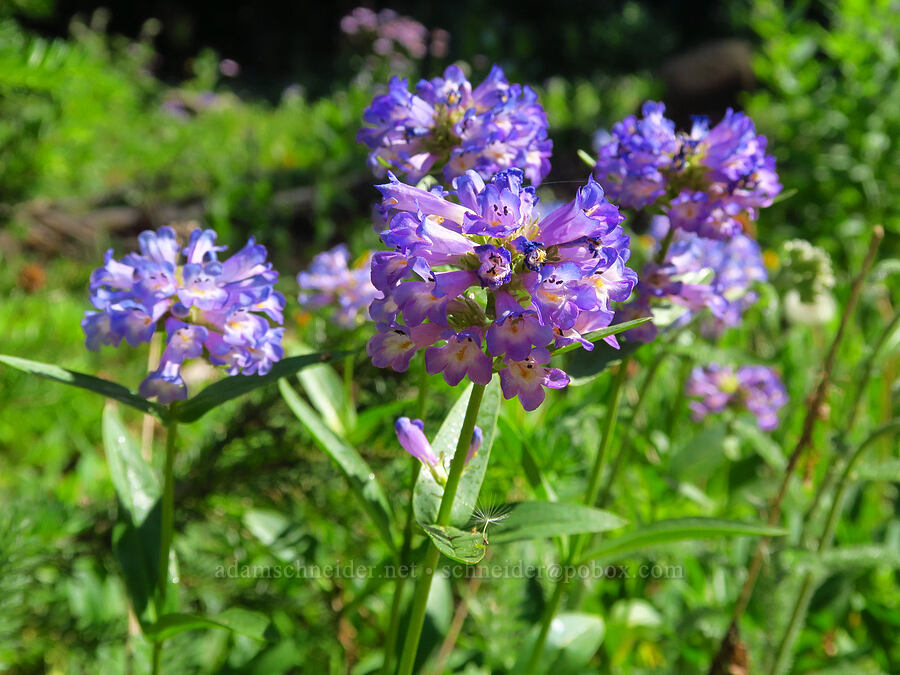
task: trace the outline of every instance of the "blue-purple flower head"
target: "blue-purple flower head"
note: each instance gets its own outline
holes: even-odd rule
[[[677,229],[663,263],[650,262],[643,268],[636,299],[621,309],[617,319],[623,321],[666,311],[672,316],[671,326],[683,326],[697,316],[701,317],[700,331],[709,336],[720,335],[726,328],[738,326],[745,310],[757,301],[758,295],[753,289],[754,284],[768,279],[759,245],[747,235],[738,234],[726,241],[705,238],[693,233]],[[666,323],[657,315],[657,321],[626,332],[627,338],[646,342],[654,339],[657,334],[657,326]],[[652,220],[651,233],[657,240],[663,240],[671,224],[666,217],[660,216]],[[678,316],[671,313],[677,310]]]
[[[372,301],[380,295],[370,281],[370,268],[371,254],[367,254],[351,266],[349,250],[346,245],[340,244],[329,250],[318,254],[313,259],[308,269],[298,274],[297,280],[301,290],[298,299],[300,305],[309,308],[334,307],[332,318],[341,328],[352,329],[365,320],[368,308]]]
[[[550,349],[579,341],[587,350],[594,347],[583,335],[608,326],[613,316],[612,303],[626,300],[637,282],[637,275],[625,265],[630,253],[617,208],[607,201],[600,186],[590,178],[574,200],[540,218],[534,188],[523,186],[523,172],[515,169],[499,173],[487,185],[475,170],[456,178],[453,193],[421,190],[395,180],[379,187],[383,195],[382,208],[390,219],[380,238],[389,249],[372,256],[372,283],[384,296],[373,302],[369,312],[379,328],[366,347],[375,365],[403,372],[416,352],[424,349],[427,372],[440,373],[453,386],[465,379],[487,385],[498,367],[505,398],[518,396],[526,410],[534,410],[545,399],[544,387],[561,388],[569,382],[562,370],[549,367]],[[613,337],[606,340],[617,347]]]
[[[643,107],[641,119],[631,116],[614,125],[611,132],[600,131],[595,141],[598,158],[593,173],[612,200],[626,207],[641,208],[657,203],[663,208],[675,227],[709,238],[726,239],[742,231],[746,221],[756,219],[760,208],[769,206],[781,190],[773,156],[766,154],[766,137],[757,134],[753,121],[744,114],[728,110],[724,118],[710,130],[706,118],[696,118],[690,132],[677,132],[674,123],[664,116],[665,108],[662,103],[646,102]]]
[[[552,143],[547,136],[547,119],[534,91],[529,87],[509,83],[500,68],[495,65],[485,82],[474,88],[457,66],[449,66],[442,77],[418,82],[415,93],[409,92],[407,80],[391,79],[388,93],[376,97],[364,113],[365,126],[358,131],[357,140],[370,147],[369,166],[381,177],[387,167],[414,184],[430,172],[442,167],[445,178],[450,180],[473,169],[486,179],[501,170],[519,166],[535,186],[549,173]]]
[[[739,367],[736,371],[726,366],[713,363],[694,368],[686,385],[686,392],[689,396],[698,398],[690,403],[694,418],[698,420],[710,414],[720,413],[727,408],[748,411],[755,416],[758,425],[762,430],[771,431],[779,425],[778,412],[787,403],[788,399],[785,388],[778,374],[771,368],[755,365]]]
[[[282,346],[284,297],[272,288],[279,275],[266,260],[266,250],[251,239],[243,249],[223,262],[217,255],[227,247],[216,245],[216,233],[212,230],[194,229],[184,249],[178,243],[174,229],[163,227],[156,231],[144,231],[139,236],[140,253],[131,253],[116,261],[111,248],[107,253],[104,266],[95,270],[90,278],[91,301],[97,311],[88,311],[82,321],[87,347],[94,351],[102,345],[118,346],[123,339],[132,347],[150,341],[157,329],[164,328],[167,338],[159,366],[140,385],[139,394],[166,404],[187,398],[187,389],[181,375],[182,363],[206,354],[212,364],[226,366],[228,374],[266,374],[283,355]]]

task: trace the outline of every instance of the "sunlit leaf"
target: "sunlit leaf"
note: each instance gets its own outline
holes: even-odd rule
[[[712,518],[679,518],[655,522],[629,531],[615,538],[603,542],[583,556],[582,562],[595,559],[600,559],[607,562],[625,557],[640,551],[664,544],[683,541],[715,539],[737,536],[780,536],[787,534],[785,530],[760,523],[750,523]]]
[[[125,387],[117,383],[85,374],[65,369],[55,365],[28,360],[13,356],[0,354],[0,362],[22,371],[65,384],[89,390],[137,409],[145,413],[151,414],[162,420],[166,419],[168,412],[165,407],[145,399],[131,392]]]
[[[431,539],[442,554],[451,559],[466,564],[476,564],[484,557],[486,548],[481,534],[462,530],[449,526],[428,525],[422,524],[422,528]]]
[[[248,393],[258,388],[274,383],[280,379],[297,373],[307,367],[342,358],[347,352],[310,354],[288,358],[275,363],[270,372],[264,376],[252,375],[237,375],[225,378],[208,386],[201,392],[178,405],[177,410],[177,417],[180,422],[191,422],[195,421],[214,408],[228,401]]]
[[[158,479],[150,466],[143,458],[137,445],[124,425],[114,404],[108,403],[103,412],[102,423],[103,441],[111,477],[120,502],[128,513],[133,524],[137,526],[142,524],[161,495],[161,488]]]
[[[450,524],[459,527],[465,526],[475,508],[496,432],[497,420],[501,402],[499,378],[495,377],[485,390],[476,423],[482,430],[483,438],[481,447],[476,455],[464,469],[451,511]],[[446,417],[432,444],[439,457],[443,454],[447,466],[454,455],[472,390],[471,384],[463,392]],[[414,496],[414,514],[419,523],[435,523],[444,489],[434,479],[430,471],[423,467],[417,479]]]
[[[380,535],[392,549],[395,545],[391,531],[391,508],[386,496],[373,471],[356,450],[332,432],[312,409],[290,386],[286,380],[280,380],[278,385],[284,400],[301,423],[305,426],[321,449],[328,454],[347,479],[353,492],[373,521]]]

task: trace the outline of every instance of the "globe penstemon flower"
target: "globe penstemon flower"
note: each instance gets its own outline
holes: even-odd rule
[[[266,374],[283,355],[282,343],[284,297],[272,288],[279,275],[266,260],[266,250],[251,239],[243,249],[222,262],[217,255],[227,247],[216,245],[216,233],[212,230],[195,229],[182,250],[173,228],[163,227],[156,231],[145,231],[138,236],[140,251],[116,260],[112,249],[107,251],[104,265],[93,272],[90,285],[91,301],[97,311],[87,311],[82,322],[87,347],[94,351],[102,345],[118,346],[123,339],[132,347],[150,341],[157,330],[164,329],[167,339],[159,365],[139,386],[140,395],[166,404],[187,398],[187,388],[181,374],[181,367],[186,360],[199,358],[205,353],[212,364],[226,367],[228,374]]]
[[[729,109],[722,120],[711,129],[706,118],[696,118],[689,132],[676,132],[674,123],[664,116],[664,104],[648,101],[643,106],[641,119],[630,116],[613,126],[611,132],[600,131],[594,140],[598,156],[593,174],[612,200],[626,207],[641,209],[655,204],[667,215],[675,227],[707,238],[727,239],[743,231],[746,223],[757,218],[759,209],[770,205],[781,190],[773,156],[766,154],[766,137],[757,134],[753,121],[744,114]]]
[[[549,173],[552,143],[547,137],[547,118],[535,92],[530,87],[508,83],[500,67],[494,66],[486,80],[474,89],[458,66],[449,66],[442,77],[418,82],[415,93],[409,92],[407,79],[391,79],[388,93],[375,98],[364,114],[366,125],[358,131],[357,140],[370,148],[369,166],[382,177],[387,167],[414,183],[435,169],[443,168],[444,177],[449,180],[473,169],[486,178],[499,171],[515,167],[521,167],[531,182],[536,185]]]
[[[739,233],[727,241],[705,238],[693,233],[676,229],[662,263],[650,262],[643,268],[636,298],[619,310],[616,320],[623,321],[654,314],[656,321],[627,332],[627,338],[643,342],[653,341],[658,333],[658,326],[674,327],[687,325],[694,317],[701,316],[700,330],[706,337],[716,337],[729,327],[738,326],[744,312],[759,299],[752,285],[767,280],[767,273],[759,246],[752,238]],[[658,241],[665,240],[671,224],[665,216],[658,216],[652,220],[650,232]]]
[[[329,250],[318,254],[313,259],[308,269],[298,274],[297,280],[301,290],[298,299],[299,305],[310,308],[335,307],[331,318],[342,328],[351,329],[361,324],[365,319],[369,305],[380,295],[370,281],[371,253],[367,253],[351,266],[349,250],[345,244],[340,244]]]
[[[399,182],[392,174],[389,183],[378,187],[383,195],[382,208],[390,219],[380,238],[392,250],[376,253],[372,259],[372,283],[384,296],[373,303],[369,313],[380,321],[366,349],[376,366],[405,371],[414,353],[424,349],[428,373],[441,373],[452,386],[467,378],[479,385],[488,383],[497,368],[505,398],[518,397],[526,410],[534,410],[544,399],[544,389],[565,387],[569,379],[563,371],[548,366],[550,349],[579,341],[587,350],[594,347],[583,335],[612,323],[612,303],[626,300],[637,282],[637,275],[625,265],[629,257],[629,239],[622,231],[619,210],[607,201],[601,187],[590,178],[574,200],[540,217],[534,188],[522,186],[523,172],[514,169],[498,173],[488,184],[473,170],[454,180],[454,192],[420,189]],[[617,348],[613,335],[605,340]]]
[[[778,374],[771,368],[756,365],[742,366],[736,370],[714,363],[703,366],[694,367],[686,386],[686,392],[689,396],[698,397],[690,405],[694,419],[699,420],[711,414],[720,413],[727,408],[738,410],[746,410],[755,415],[758,427],[769,432],[778,426],[778,412],[788,401],[786,391]]]

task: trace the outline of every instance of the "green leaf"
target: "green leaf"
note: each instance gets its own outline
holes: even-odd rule
[[[782,555],[791,570],[806,569],[821,573],[829,573],[853,569],[885,567],[896,570],[900,568],[900,550],[895,546],[867,544],[844,546],[826,550],[820,553],[811,551],[784,551]]]
[[[270,546],[290,527],[290,519],[280,512],[269,509],[249,509],[242,518],[244,524],[250,532],[266,546]]]
[[[768,434],[760,430],[758,426],[743,419],[734,419],[733,428],[740,438],[750,443],[760,457],[771,467],[776,470],[782,470],[785,466],[787,461],[781,448]]]
[[[545,649],[535,671],[542,673],[553,673],[553,675],[581,675],[586,672],[592,672],[588,665],[602,644],[605,634],[605,624],[601,617],[584,613],[561,613],[554,617],[547,635]],[[513,675],[524,673],[527,660],[531,653],[540,627],[536,626],[529,632],[517,661],[512,670]]]
[[[158,500],[153,508],[140,525],[135,525],[129,521],[121,520],[114,526],[112,540],[114,554],[122,570],[127,589],[136,615],[144,626],[150,601],[156,591],[159,568],[161,528],[161,504]]]
[[[537,492],[539,496],[543,497],[545,502],[557,502],[557,497],[550,483],[544,475],[526,444],[521,443],[521,463],[527,479],[533,490]]]
[[[350,430],[355,426],[356,418],[355,409],[351,402],[347,400],[342,380],[331,366],[327,364],[319,364],[301,370],[298,374],[298,378],[305,392],[325,423],[332,431],[345,438]]]
[[[565,363],[565,370],[570,378],[569,386],[581,386],[591,382],[612,366],[619,364],[622,360],[636,352],[644,344],[636,341],[628,341],[621,345],[621,349],[616,349],[603,342],[595,344],[593,351],[581,350],[570,354]]]
[[[582,562],[599,558],[605,561],[617,560],[648,548],[668,543],[693,540],[714,539],[735,536],[780,536],[787,534],[785,530],[760,523],[749,523],[711,518],[680,518],[660,521],[632,530],[614,539],[605,541],[583,556]]]
[[[137,445],[124,425],[114,404],[108,402],[103,411],[102,424],[102,432],[107,461],[114,486],[120,502],[129,515],[132,524],[138,526],[142,524],[161,495],[161,488],[158,480],[151,467],[143,458]]]
[[[496,435],[497,418],[501,404],[499,378],[495,377],[486,388],[476,423],[481,428],[483,435],[482,445],[477,454],[464,469],[451,511],[450,524],[463,528],[468,522],[475,507],[490,456],[491,447]],[[433,448],[439,457],[443,456],[446,466],[454,455],[472,388],[470,384],[450,410],[432,443]],[[416,520],[421,523],[432,523],[436,521],[444,488],[434,480],[430,470],[423,467],[417,479],[414,495],[414,512]]]
[[[596,166],[597,162],[589,153],[582,149],[578,149],[577,152],[578,157],[587,165],[592,168]]]
[[[286,403],[301,423],[305,426],[321,449],[327,453],[346,477],[353,491],[374,523],[380,535],[391,548],[395,548],[395,544],[391,531],[391,508],[386,496],[373,471],[356,450],[329,430],[318,416],[289,385],[286,380],[280,380],[278,384],[281,393]]]
[[[607,337],[618,334],[652,321],[654,317],[641,317],[630,321],[617,324],[587,334],[582,337],[588,341],[594,343],[599,341]],[[580,348],[584,349],[581,344],[577,342],[572,344],[561,347],[551,351],[553,355],[565,353]]]
[[[862,480],[882,481],[893,482],[900,482],[900,459],[895,458],[882,461],[869,461],[862,464],[857,471],[857,477]]]
[[[485,546],[481,534],[461,530],[451,526],[426,525],[420,524],[442,554],[451,559],[464,564],[476,564],[485,556]]]
[[[501,508],[498,513],[509,513],[502,521],[487,525],[487,537],[491,544],[571,534],[603,532],[624,526],[627,521],[607,511],[581,505],[556,502],[527,501],[509,505],[508,512]]]
[[[62,368],[58,366],[24,359],[13,356],[0,354],[0,362],[17,369],[41,377],[92,391],[130,406],[165,421],[168,413],[165,407],[145,399],[131,392],[124,386],[104,379]]]
[[[685,443],[673,451],[669,466],[670,473],[680,481],[695,482],[709,477],[714,470],[725,461],[724,446],[727,431],[725,423],[719,423],[701,431],[688,439]]]
[[[277,381],[282,378],[295,374],[307,367],[341,358],[346,352],[339,353],[326,353],[310,354],[288,358],[277,362],[268,374],[261,376],[253,375],[249,376],[239,375],[228,377],[212,384],[195,396],[178,405],[177,410],[178,421],[187,423],[195,421],[214,408],[230,400]]]
[[[230,608],[213,618],[195,614],[173,613],[163,615],[158,621],[144,628],[144,635],[155,641],[164,641],[184,631],[203,628],[223,628],[235,633],[263,642],[268,640],[267,634],[270,622],[267,617],[259,613],[240,608]]]

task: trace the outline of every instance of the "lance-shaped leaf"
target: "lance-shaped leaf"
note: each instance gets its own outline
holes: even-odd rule
[[[103,441],[111,477],[121,505],[127,511],[132,523],[137,527],[143,523],[161,494],[160,484],[150,465],[143,459],[137,445],[124,425],[114,404],[108,403],[104,408],[102,422]]]
[[[274,383],[280,379],[297,373],[307,367],[341,358],[348,352],[310,354],[284,359],[274,364],[270,372],[265,375],[239,375],[228,377],[209,385],[201,392],[178,405],[177,410],[177,417],[180,422],[193,422],[217,406],[264,386]]]
[[[641,317],[633,320],[616,324],[581,336],[591,343],[595,343],[607,337],[618,334],[633,328],[637,327],[653,320],[653,317]],[[553,355],[565,353],[573,350],[577,348],[583,348],[580,343],[576,342],[551,351]]]
[[[231,608],[214,617],[208,617],[194,614],[172,613],[163,615],[155,623],[144,628],[144,635],[154,641],[162,641],[187,630],[206,628],[215,628],[226,629],[236,634],[242,635],[262,642],[268,639],[270,620],[260,613],[240,608]]]
[[[379,533],[392,549],[396,546],[391,533],[391,508],[384,492],[373,471],[357,451],[328,428],[316,413],[296,392],[284,379],[277,384],[286,403],[301,423],[305,426],[321,449],[327,453],[346,477],[353,491],[373,521]]]
[[[341,437],[346,438],[349,432],[356,425],[356,415],[353,403],[348,399],[341,379],[333,368],[327,364],[317,364],[302,370],[298,373],[298,378],[305,392],[327,426]]]
[[[570,378],[569,386],[580,386],[590,383],[610,367],[618,364],[625,358],[635,353],[644,343],[632,340],[621,345],[620,349],[616,349],[603,342],[597,343],[592,351],[583,350],[570,354],[566,359],[564,369]]]
[[[16,369],[65,384],[89,390],[127,405],[165,421],[168,412],[165,407],[145,399],[130,391],[126,387],[114,382],[82,373],[62,368],[58,366],[20,358],[13,356],[0,354],[0,362]]]
[[[605,623],[601,617],[584,613],[561,613],[554,617],[547,635],[545,650],[535,672],[550,673],[557,675],[580,675],[593,670],[588,665],[602,644],[606,631]],[[522,675],[526,670],[526,662],[531,653],[540,627],[535,625],[527,635],[519,652],[519,657],[511,671],[511,675]]]
[[[655,522],[629,531],[616,538],[605,541],[584,555],[581,562],[598,559],[608,562],[626,557],[642,550],[669,543],[694,540],[716,539],[737,536],[761,536],[772,537],[786,534],[785,530],[762,523],[751,523],[711,518],[680,518]]]
[[[451,559],[466,564],[476,564],[485,556],[485,545],[481,534],[462,530],[450,526],[422,525],[424,530],[434,543],[437,548],[442,554]]]
[[[486,388],[476,422],[483,432],[482,444],[476,455],[466,466],[461,477],[451,512],[450,524],[459,527],[465,527],[474,511],[489,459],[492,444],[496,434],[497,420],[501,402],[499,378],[495,377]],[[454,455],[472,390],[470,384],[451,409],[432,443],[433,449],[440,458],[443,454],[447,466]],[[414,493],[414,515],[419,523],[427,524],[436,522],[444,488],[435,481],[430,470],[423,467],[419,474]]]
[[[582,505],[553,502],[527,501],[512,504],[495,509],[498,518],[503,518],[494,524],[490,523],[491,514],[487,514],[488,522],[475,520],[479,530],[486,525],[488,541],[493,544],[530,539],[574,534],[603,532],[623,527],[627,521],[610,512]]]

